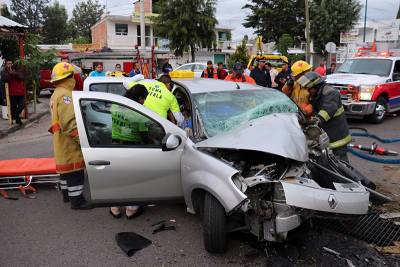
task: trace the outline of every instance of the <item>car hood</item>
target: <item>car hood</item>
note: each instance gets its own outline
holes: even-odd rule
[[[196,148],[213,148],[236,149],[251,150],[264,152],[277,155],[298,161],[304,162],[308,160],[308,150],[305,136],[298,122],[297,115],[293,113],[280,113],[265,116],[248,122],[233,130],[210,138],[196,144]]]
[[[375,75],[360,74],[342,73],[336,73],[327,76],[326,81],[329,84],[335,84],[346,85],[346,86],[351,84],[352,85],[359,86],[363,84],[364,85],[370,85],[382,83],[385,83],[388,78]]]

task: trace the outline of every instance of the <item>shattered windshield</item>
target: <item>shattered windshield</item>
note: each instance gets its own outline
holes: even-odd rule
[[[229,131],[251,120],[275,113],[296,113],[298,110],[297,106],[285,95],[277,90],[267,89],[263,90],[254,90],[218,92],[203,93],[194,95],[194,99],[206,136],[211,137]]]
[[[343,73],[362,74],[366,74],[382,76],[386,77],[390,75],[392,64],[392,60],[388,59],[349,59],[344,62],[338,69],[335,73]]]

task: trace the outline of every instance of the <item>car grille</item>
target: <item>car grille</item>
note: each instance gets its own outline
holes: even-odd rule
[[[346,85],[330,84],[331,87],[332,85],[332,87],[340,92],[341,91],[347,90],[348,88],[348,86]],[[341,94],[341,99],[344,100],[351,100],[351,94]]]

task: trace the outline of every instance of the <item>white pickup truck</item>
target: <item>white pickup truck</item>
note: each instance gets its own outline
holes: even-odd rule
[[[348,117],[361,117],[366,116],[372,123],[379,123],[383,122],[387,112],[392,112],[400,110],[400,57],[384,56],[368,56],[366,57],[357,57],[347,60],[339,67],[335,73],[327,76],[327,83],[333,87],[340,91],[343,103]]]

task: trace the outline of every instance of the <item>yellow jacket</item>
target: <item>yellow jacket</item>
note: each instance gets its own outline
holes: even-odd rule
[[[50,100],[51,116],[51,126],[49,130],[53,135],[53,143],[57,173],[67,173],[82,170],[85,166],[83,157],[79,143],[79,139],[72,99],[72,91],[75,85],[75,81],[74,78],[68,78],[57,83],[57,86]]]
[[[313,110],[309,100],[309,93],[307,89],[303,89],[299,83],[295,82],[292,90],[285,84],[283,88],[282,87],[282,92],[284,93],[292,99],[302,110],[305,114],[306,115],[311,115]]]

